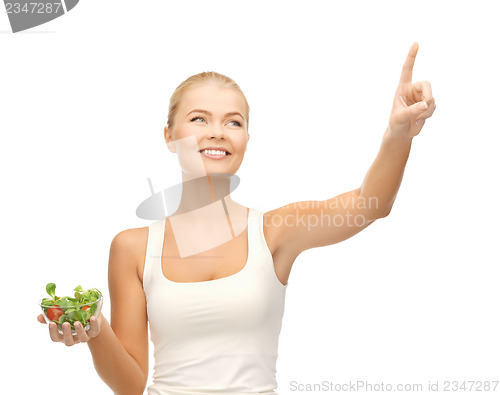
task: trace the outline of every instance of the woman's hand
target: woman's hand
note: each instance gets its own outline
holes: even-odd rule
[[[418,49],[418,43],[414,42],[411,47],[403,67],[399,83],[394,100],[393,106],[390,117],[388,131],[391,136],[412,138],[419,134],[427,118],[431,117],[436,107],[435,101],[432,95],[431,87],[429,81],[422,81],[412,84],[412,71]]]
[[[97,318],[93,316],[90,321],[90,329],[87,331],[84,330],[82,325],[79,321],[74,324],[77,334],[75,335],[72,334],[71,326],[68,322],[62,323],[62,328],[63,334],[61,335],[58,331],[56,323],[52,322],[49,323],[49,331],[51,340],[55,342],[63,342],[67,346],[72,346],[79,343],[86,343],[99,334],[100,331],[101,313]],[[40,314],[37,318],[39,322],[46,324],[43,314]]]

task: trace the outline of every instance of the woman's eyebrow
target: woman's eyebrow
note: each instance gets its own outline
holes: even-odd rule
[[[210,112],[206,110],[200,109],[195,109],[191,111],[186,115],[186,118],[190,114],[194,112],[199,112],[204,113],[210,116],[214,115]],[[238,115],[242,118],[244,119],[244,117],[238,112],[230,112],[223,115],[226,117],[234,115]]]

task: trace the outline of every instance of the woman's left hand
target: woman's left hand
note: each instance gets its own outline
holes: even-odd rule
[[[390,117],[388,130],[390,135],[400,137],[405,137],[412,138],[420,133],[426,119],[431,117],[436,107],[435,101],[432,95],[431,87],[429,81],[422,81],[412,84],[412,71],[418,49],[418,43],[414,42],[411,47],[403,67],[399,83],[394,100],[393,106]]]

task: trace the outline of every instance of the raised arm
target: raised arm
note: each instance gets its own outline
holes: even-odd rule
[[[265,219],[275,229],[278,249],[285,248],[296,253],[312,248],[338,243],[360,232],[376,220],[387,216],[391,210],[401,183],[413,137],[419,134],[426,119],[431,116],[436,107],[429,82],[425,81],[412,84],[412,71],[419,44],[414,42],[405,61],[393,105],[388,126],[384,134],[379,152],[364,178],[361,187],[327,200],[319,201],[305,201],[289,204],[266,213]]]
[[[415,41],[410,49],[403,67],[398,87],[395,96],[388,126],[384,134],[381,146],[378,155],[369,170],[360,189],[360,196],[368,198],[374,198],[378,203],[382,212],[388,214],[391,210],[401,183],[404,171],[409,155],[413,137],[419,134],[427,118],[431,117],[436,107],[435,101],[432,95],[431,87],[428,81],[418,82],[412,85],[412,72],[419,45]]]

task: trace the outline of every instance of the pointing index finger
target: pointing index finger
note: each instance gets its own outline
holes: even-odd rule
[[[417,42],[414,42],[410,48],[405,62],[403,66],[402,72],[401,74],[400,83],[411,83],[412,79],[412,71],[419,46]]]

